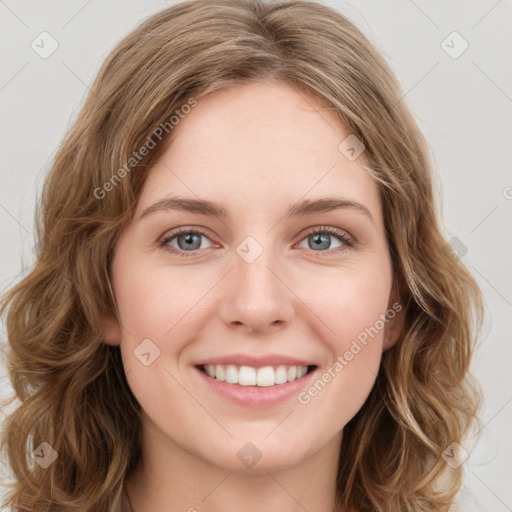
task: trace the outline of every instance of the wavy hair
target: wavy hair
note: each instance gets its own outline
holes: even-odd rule
[[[405,308],[404,325],[399,341],[384,353],[375,385],[362,408],[344,428],[338,474],[337,506],[346,511],[448,511],[462,483],[462,467],[450,469],[440,455],[451,442],[462,442],[477,415],[481,393],[469,370],[483,311],[481,293],[466,267],[454,256],[442,234],[438,218],[428,145],[403,100],[403,93],[387,63],[366,37],[340,13],[315,1],[191,0],[176,4],[148,18],[115,46],[103,63],[80,110],[55,155],[36,210],[38,255],[32,269],[2,299],[0,312],[5,318],[8,340],[6,362],[14,393],[8,404],[17,402],[6,419],[1,438],[14,478],[3,506],[14,505],[19,512],[60,511],[112,512],[118,510],[124,479],[139,462],[141,451],[140,406],[127,384],[118,347],[103,343],[101,327],[106,317],[119,318],[110,279],[111,255],[118,235],[133,215],[148,170],[162,153],[166,140],[172,140],[170,117],[210,92],[241,83],[275,79],[310,94],[339,114],[339,119],[364,143],[367,166],[378,183],[394,275]],[[46,468],[37,463],[37,453],[55,453],[59,456]],[[140,149],[152,139],[154,147],[143,155]],[[155,136],[157,127],[166,127],[161,138]]]

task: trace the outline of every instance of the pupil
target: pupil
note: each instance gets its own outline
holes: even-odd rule
[[[317,234],[313,235],[315,243],[316,244],[320,244],[320,248],[324,249],[328,249],[329,245],[329,236],[331,235],[325,234]],[[319,248],[319,245],[316,245],[316,248]]]
[[[195,234],[188,234],[182,236],[178,238],[178,243],[181,249],[183,249],[184,248],[180,246],[183,245],[179,242],[183,239],[185,239],[185,248],[191,248],[191,244],[193,244],[199,240],[199,246],[200,244],[199,235]],[[199,247],[193,247],[193,249],[197,249]]]

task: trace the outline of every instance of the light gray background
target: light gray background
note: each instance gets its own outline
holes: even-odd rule
[[[485,295],[487,316],[473,370],[481,382],[485,396],[482,418],[485,427],[465,463],[466,477],[461,499],[463,511],[512,511],[511,460],[512,393],[511,376],[512,278],[510,270],[512,259],[512,155],[510,148],[512,141],[511,0],[454,1],[400,0],[387,1],[367,0],[349,2],[332,0],[326,3],[338,9],[363,30],[389,61],[404,88],[405,98],[430,144],[434,160],[447,240],[455,236],[468,248],[463,260],[478,281]],[[0,225],[1,248],[0,292],[16,282],[33,260],[33,220],[35,201],[44,176],[64,134],[76,114],[101,63],[115,43],[146,17],[172,3],[153,0],[70,0],[66,1],[0,0],[0,128],[1,132]],[[30,46],[42,31],[48,31],[60,46],[48,59],[42,59]],[[468,49],[456,59],[448,55],[440,44],[455,30],[469,43]],[[0,378],[1,397],[10,392],[8,382],[3,374]],[[452,37],[445,42],[457,53],[463,42]],[[5,344],[3,327],[0,333]]]

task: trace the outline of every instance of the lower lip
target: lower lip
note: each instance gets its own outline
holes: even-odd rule
[[[298,394],[310,381],[312,377],[316,372],[316,368],[302,377],[294,381],[278,385],[265,387],[253,386],[243,386],[220,381],[207,375],[197,368],[194,368],[199,374],[205,384],[213,391],[239,405],[244,405],[254,407],[268,407],[284,401]]]

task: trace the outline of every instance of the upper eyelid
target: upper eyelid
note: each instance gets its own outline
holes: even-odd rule
[[[182,234],[192,233],[196,233],[206,237],[210,239],[213,238],[209,235],[209,231],[205,228],[190,228],[186,227],[180,228],[175,228],[175,230],[170,230],[165,232],[158,240],[163,242],[173,238]]]

